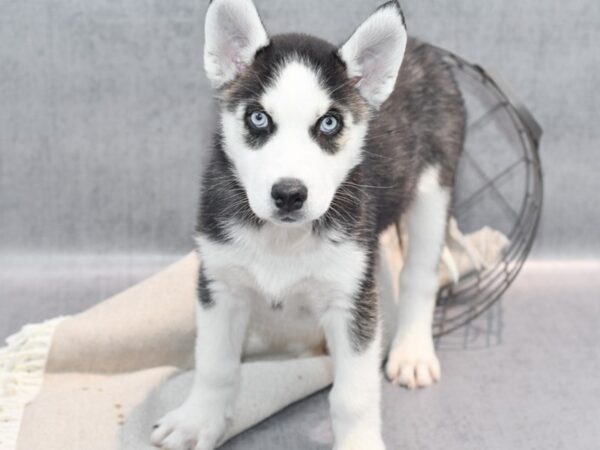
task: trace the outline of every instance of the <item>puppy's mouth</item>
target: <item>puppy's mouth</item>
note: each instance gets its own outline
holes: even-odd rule
[[[299,212],[288,212],[284,213],[278,212],[272,215],[272,222],[278,225],[287,226],[291,226],[303,224],[305,221],[305,217],[303,213]]]

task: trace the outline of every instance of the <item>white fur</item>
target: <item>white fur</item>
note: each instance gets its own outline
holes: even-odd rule
[[[276,209],[271,194],[271,187],[282,178],[295,178],[301,180],[308,189],[308,197],[303,208],[304,222],[316,220],[327,211],[337,189],[352,168],[360,162],[362,142],[366,133],[366,123],[354,123],[351,114],[346,114],[342,148],[334,154],[326,153],[312,138],[309,130],[331,107],[330,97],[320,84],[317,74],[309,66],[298,60],[290,60],[280,69],[278,77],[261,98],[261,104],[277,125],[277,132],[258,150],[249,148],[244,139],[244,105],[235,114],[224,110],[222,117],[225,150],[234,163],[239,178],[248,196],[250,206],[257,216],[266,220],[275,220]]]
[[[367,255],[357,244],[351,241],[335,244],[312,233],[310,227],[284,228],[268,224],[258,230],[232,223],[228,230],[233,242],[227,244],[217,243],[200,235],[198,243],[208,278],[218,280],[241,301],[252,305],[251,310],[282,302],[281,310],[273,312],[275,320],[270,325],[275,331],[271,331],[271,345],[277,346],[276,338],[290,339],[284,330],[276,331],[282,327],[281,320],[303,308],[308,312],[304,320],[311,322],[313,327],[320,325],[325,332],[335,367],[335,381],[331,396],[332,419],[337,449],[343,450],[371,448],[378,450],[385,449],[381,439],[379,375],[380,347],[379,335],[363,352],[356,352],[351,346],[349,325],[352,317],[352,297],[365,270]],[[323,334],[317,332],[303,342],[308,350],[318,344]],[[223,363],[211,359],[215,371],[223,371]],[[212,312],[209,308],[205,314],[209,317]],[[213,334],[215,325],[208,325]],[[256,335],[254,330],[248,334]]]
[[[404,55],[407,42],[407,33],[399,10],[393,4],[376,11],[360,26],[340,50],[340,56],[346,62],[349,77],[359,79],[357,87],[365,99],[377,109],[389,96],[393,90]]]
[[[330,309],[322,319],[335,369],[335,380],[330,396],[330,404],[332,424],[335,440],[334,450],[386,450],[381,435],[380,396],[380,364],[381,358],[380,337],[379,333],[374,341],[370,343],[368,348],[359,353],[355,352],[351,347],[348,325],[350,321],[349,312],[337,309]]]
[[[182,406],[163,417],[151,436],[152,443],[166,450],[213,450],[225,432],[227,421],[232,416],[234,404],[239,388],[242,349],[250,314],[250,305],[243,299],[244,289],[217,281],[210,284],[215,303],[209,308],[197,307],[197,324],[196,367],[192,391]]]
[[[227,82],[232,80],[247,66],[252,62],[257,50],[269,44],[269,39],[254,5],[251,0],[213,0],[208,9],[205,22],[205,39],[204,58],[205,70],[209,79],[215,88],[219,88]]]
[[[320,323],[325,332],[335,368],[335,381],[331,396],[331,407],[336,449],[344,450],[369,448],[374,450],[385,449],[381,439],[380,406],[380,340],[379,335],[366,351],[358,353],[351,348],[349,324],[351,320],[352,298],[364,273],[367,255],[356,243],[350,241],[336,244],[313,234],[309,226],[287,229],[271,225],[256,230],[232,224],[229,229],[233,244],[219,244],[202,237],[198,239],[199,248],[206,262],[205,269],[208,275],[248,289],[259,305],[283,302],[282,310],[278,313],[285,318],[287,312],[303,307],[312,312],[310,319],[314,325]],[[271,338],[280,337],[289,339],[285,332],[276,335],[271,329]],[[279,319],[270,324],[274,330],[282,326]],[[309,347],[319,343],[304,341]],[[321,339],[321,333],[317,332],[312,336]]]
[[[440,366],[435,351],[431,331],[436,294],[438,287],[437,270],[445,237],[448,204],[450,197],[449,191],[439,185],[439,169],[431,167],[424,171],[419,181],[416,197],[407,214],[408,248],[404,267],[401,274],[400,285],[399,323],[388,359],[386,370],[389,380],[411,388],[427,386],[440,379]]]
[[[356,243],[351,241],[335,244],[312,233],[310,224],[301,227],[287,228],[267,224],[258,230],[233,223],[229,226],[228,233],[233,240],[231,244],[217,243],[201,236],[197,240],[202,257],[205,262],[204,267],[209,278],[223,280],[226,284],[245,287],[255,293],[256,297],[273,304],[289,301],[295,297],[299,297],[322,310],[333,300],[340,298],[344,301],[357,290],[366,262],[366,254]]]

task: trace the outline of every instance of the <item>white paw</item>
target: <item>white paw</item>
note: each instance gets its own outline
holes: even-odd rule
[[[209,408],[196,407],[187,403],[179,408],[169,413],[157,422],[151,435],[152,444],[164,450],[213,450],[225,431],[226,425],[225,414]]]
[[[440,380],[441,376],[440,364],[435,352],[433,340],[429,331],[425,332],[414,333],[403,338],[395,340],[388,357],[386,365],[386,375],[391,382],[412,389],[420,388],[428,386]]]

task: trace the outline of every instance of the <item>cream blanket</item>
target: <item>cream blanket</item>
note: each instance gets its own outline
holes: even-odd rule
[[[7,346],[0,350],[0,450],[100,450],[123,449],[132,450],[153,449],[149,443],[150,430],[155,421],[182,402],[191,386],[195,329],[196,278],[199,263],[196,254],[190,254],[164,271],[78,315],[28,326],[7,341]],[[259,422],[290,404],[330,385],[332,381],[332,372],[328,355],[307,358],[248,361],[242,364],[242,385],[234,420],[226,435],[227,439]],[[507,243],[503,235],[487,228],[468,236],[462,236],[452,222],[440,274],[442,283],[455,281],[457,277],[494,262]],[[402,258],[395,229],[390,229],[383,237],[379,272],[383,309],[393,308],[398,289],[397,282]],[[389,338],[393,330],[393,313],[386,313],[385,334]]]

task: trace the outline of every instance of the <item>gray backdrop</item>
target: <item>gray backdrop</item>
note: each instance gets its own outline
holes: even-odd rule
[[[5,255],[81,253],[138,254],[180,254],[191,248],[201,160],[210,139],[210,93],[202,70],[203,16],[208,1],[190,0],[130,0],[123,2],[104,0],[1,0],[0,5],[0,249]],[[534,252],[537,257],[578,258],[600,256],[600,210],[598,202],[600,163],[597,153],[600,140],[600,91],[594,82],[600,69],[600,2],[594,0],[558,1],[462,0],[458,1],[404,0],[409,32],[501,72],[545,127],[542,150],[546,180],[546,200],[541,230]],[[261,0],[256,2],[270,31],[300,30],[317,34],[340,43],[380,1],[316,0],[291,1]]]

